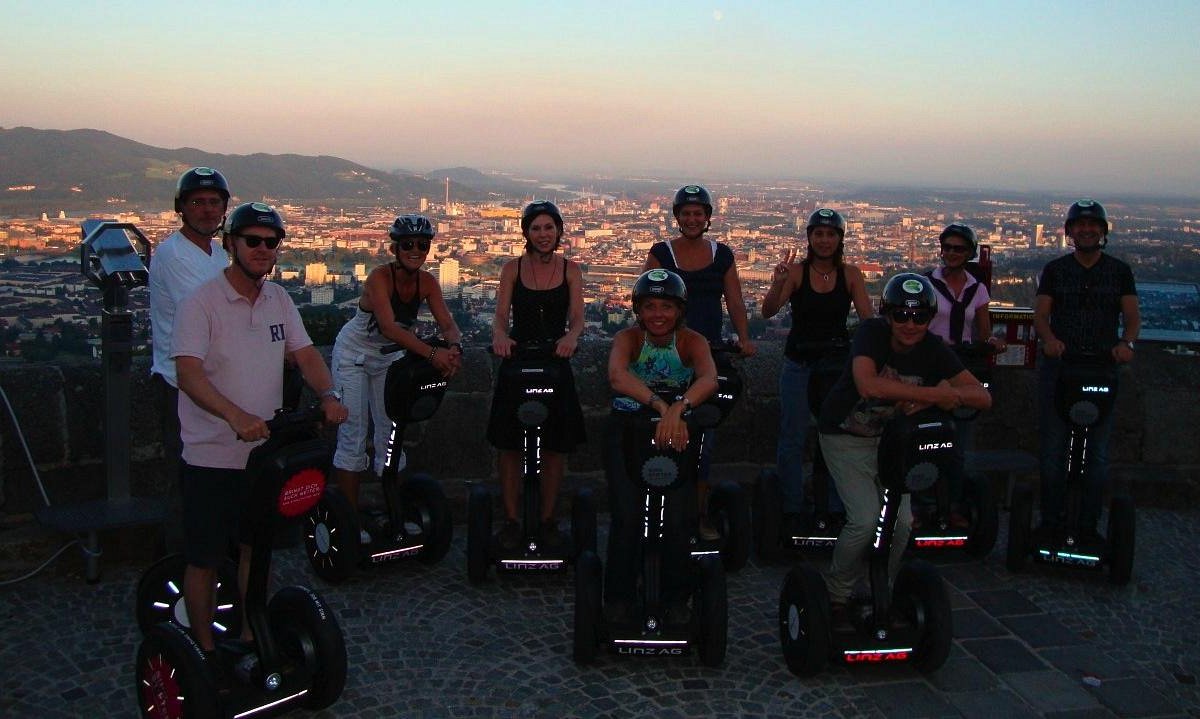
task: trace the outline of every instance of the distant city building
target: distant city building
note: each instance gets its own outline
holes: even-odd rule
[[[328,269],[325,263],[321,262],[307,264],[305,267],[305,286],[323,285],[328,282]]]
[[[1031,246],[1032,248],[1036,248],[1042,246],[1044,240],[1043,236],[1044,232],[1044,224],[1036,224],[1033,239]]]
[[[452,258],[447,258],[442,260],[438,267],[438,280],[444,292],[458,288],[460,284],[460,263],[456,260]]]
[[[359,281],[362,282],[366,280],[368,274],[367,272],[366,265],[362,263],[354,264],[353,276]]]
[[[318,305],[328,305],[333,303],[335,294],[334,285],[325,285],[316,287],[311,290],[311,304]]]
[[[428,210],[429,203],[428,198],[422,197],[419,201],[419,212],[424,213]]]

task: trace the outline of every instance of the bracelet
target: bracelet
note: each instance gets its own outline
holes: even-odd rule
[[[661,397],[653,392],[645,403],[645,406],[652,408],[656,401],[663,401]]]
[[[450,349],[457,349],[461,355],[463,351],[461,343],[456,342],[448,344]]]
[[[692,405],[690,401],[686,396],[681,396],[681,402],[683,403],[685,412],[692,410]]]
[[[435,347],[431,347],[431,350],[428,356],[428,361],[432,362],[437,354],[438,349],[435,345]]]

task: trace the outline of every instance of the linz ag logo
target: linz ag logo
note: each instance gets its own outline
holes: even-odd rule
[[[618,649],[619,654],[639,656],[679,656],[683,655],[683,647],[651,647],[623,646]]]
[[[553,394],[555,390],[549,387],[531,387],[524,390],[525,395],[536,395]]]
[[[915,546],[923,548],[952,547],[962,547],[966,545],[966,540],[962,538],[919,537],[914,540]]]
[[[542,562],[510,562],[505,564],[505,568],[520,570],[548,571],[552,572],[562,568],[561,564]]]
[[[799,547],[826,547],[833,546],[836,540],[808,537],[804,537],[802,538],[793,538],[792,546]]]
[[[444,380],[421,385],[419,388],[419,391],[425,391],[444,388],[448,386],[448,382]]]
[[[879,663],[891,661],[905,661],[909,659],[910,652],[906,651],[895,651],[897,652],[877,653],[868,653],[846,654],[844,659],[848,663]]]
[[[952,441],[941,442],[923,443],[918,446],[918,451],[923,451],[939,449],[952,449],[954,445]]]
[[[1051,553],[1047,558],[1048,562],[1068,565],[1090,567],[1097,565],[1100,560],[1091,558],[1079,556],[1066,556],[1056,553]]]
[[[1102,386],[1089,385],[1081,387],[1081,391],[1085,393],[1109,393],[1110,389],[1108,386]]]

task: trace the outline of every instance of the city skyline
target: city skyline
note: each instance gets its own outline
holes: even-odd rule
[[[825,182],[1104,193],[1200,194],[1200,77],[1200,52],[1186,31],[1200,26],[1200,6],[1193,3],[936,3],[918,6],[857,3],[828,7],[816,3],[640,4],[392,4],[365,2],[342,7],[305,2],[257,5],[254,13],[223,1],[179,9],[130,0],[90,8],[57,1],[0,3],[0,17],[10,32],[0,56],[8,70],[0,79],[0,127],[97,128],[153,145],[237,154],[261,152],[336,155],[371,167],[423,171],[460,165],[541,175],[640,175],[695,179],[800,178]]]

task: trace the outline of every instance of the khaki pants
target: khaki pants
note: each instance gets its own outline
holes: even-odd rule
[[[823,454],[846,510],[846,523],[838,537],[826,581],[831,602],[844,602],[851,594],[857,580],[866,574],[866,554],[870,547],[882,503],[877,467],[878,437],[859,437],[854,435],[821,433],[820,440]],[[894,582],[904,550],[911,534],[910,494],[903,494],[899,509],[897,525],[894,533],[889,565],[890,580]]]

